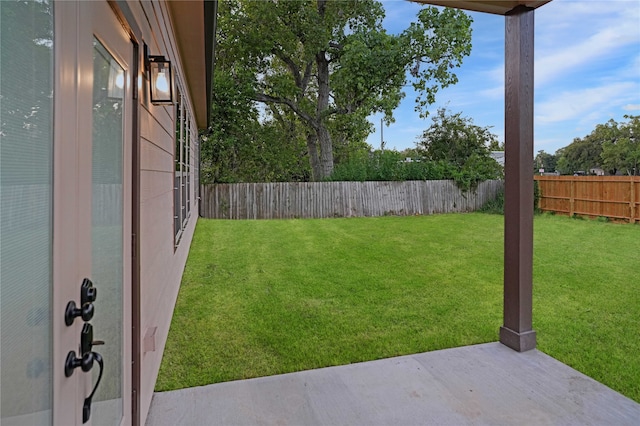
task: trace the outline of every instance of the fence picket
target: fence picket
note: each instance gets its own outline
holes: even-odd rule
[[[627,220],[632,223],[638,220],[637,206],[636,189],[640,180],[640,176],[535,176],[540,190],[539,209],[543,211],[548,211],[566,215],[580,215],[594,217],[604,217],[621,220]]]
[[[503,181],[489,181],[481,183],[476,191],[463,194],[452,181],[427,181],[377,182],[317,182],[218,184],[202,185],[202,217],[221,219],[317,218],[338,217],[379,216],[387,214],[406,215],[472,211],[476,210],[489,200],[494,198],[503,185]],[[627,197],[627,206],[632,201]]]

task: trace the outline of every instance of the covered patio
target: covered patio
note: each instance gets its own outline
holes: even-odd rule
[[[505,179],[504,314],[498,342],[282,375],[205,386],[155,394],[146,424],[150,426],[210,424],[320,425],[515,424],[637,425],[640,421],[640,404],[622,395],[535,349],[536,334],[532,327],[533,201],[533,179],[531,167],[533,156],[534,10],[552,0],[496,1],[415,0],[419,2],[496,14],[505,15],[505,138],[506,154]]]
[[[640,404],[620,394],[537,350],[518,353],[499,343],[489,343],[368,362],[254,379],[223,383],[154,394],[146,426],[206,425],[522,425],[637,425],[640,420]]]

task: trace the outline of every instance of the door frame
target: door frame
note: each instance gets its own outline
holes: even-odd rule
[[[133,85],[132,90],[133,99],[131,111],[131,139],[132,143],[131,152],[131,253],[131,344],[131,418],[133,426],[138,426],[140,422],[140,414],[139,410],[140,402],[141,370],[141,345],[140,278],[141,274],[140,261],[140,191],[141,187],[140,178],[141,165],[140,160],[140,92],[145,86],[138,83]],[[133,48],[133,59],[130,65],[132,76],[136,76],[136,82],[143,78],[140,71],[145,69],[142,65],[142,49],[140,45],[142,40],[142,32],[126,0],[109,0],[109,4],[123,28],[128,32]]]
[[[91,179],[79,179],[80,176],[91,176],[92,143],[85,143],[91,136],[92,109],[84,105],[92,105],[93,64],[86,50],[94,36],[102,42],[123,29],[130,44],[121,57],[116,53],[114,57],[125,63],[130,77],[126,97],[123,155],[123,275],[123,297],[122,354],[123,358],[122,397],[123,424],[137,423],[135,397],[131,364],[135,357],[132,345],[139,341],[133,321],[135,315],[139,319],[139,299],[134,298],[139,292],[138,248],[131,236],[138,234],[139,224],[139,137],[138,83],[140,58],[136,42],[123,22],[118,4],[106,0],[99,2],[54,2],[54,101],[53,200],[53,290],[52,294],[53,330],[53,424],[82,424],[82,403],[94,387],[90,374],[82,374],[79,370],[68,378],[64,376],[64,364],[67,352],[78,349],[82,321],[77,320],[70,326],[64,326],[64,310],[69,300],[79,302],[79,291],[82,278],[91,276],[91,239],[82,234],[91,228],[91,215],[84,212],[91,209]],[[100,289],[97,283],[98,293],[96,309],[99,309]],[[114,53],[111,43],[106,43],[107,48]]]
[[[142,50],[140,46],[142,39],[142,32],[126,0],[108,0],[112,10],[122,27],[129,35],[133,48],[133,58],[130,66],[132,75],[137,77],[132,80],[133,100],[131,108],[131,418],[133,426],[138,426],[140,422],[140,385],[142,354],[140,324],[141,320],[140,315],[140,187],[140,103],[141,95],[139,91],[145,87],[141,74],[144,69],[142,65]]]

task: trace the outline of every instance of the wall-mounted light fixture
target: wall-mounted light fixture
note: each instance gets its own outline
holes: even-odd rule
[[[148,55],[148,47],[145,43],[144,47],[145,67],[148,73],[150,93],[150,100],[152,104],[161,105],[173,104],[173,77],[172,73],[171,62],[163,56]]]

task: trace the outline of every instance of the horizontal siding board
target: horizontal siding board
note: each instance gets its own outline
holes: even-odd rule
[[[174,167],[174,162],[173,153],[168,152],[155,144],[141,138],[141,144],[140,166],[141,170],[158,171],[163,171],[172,170]]]

